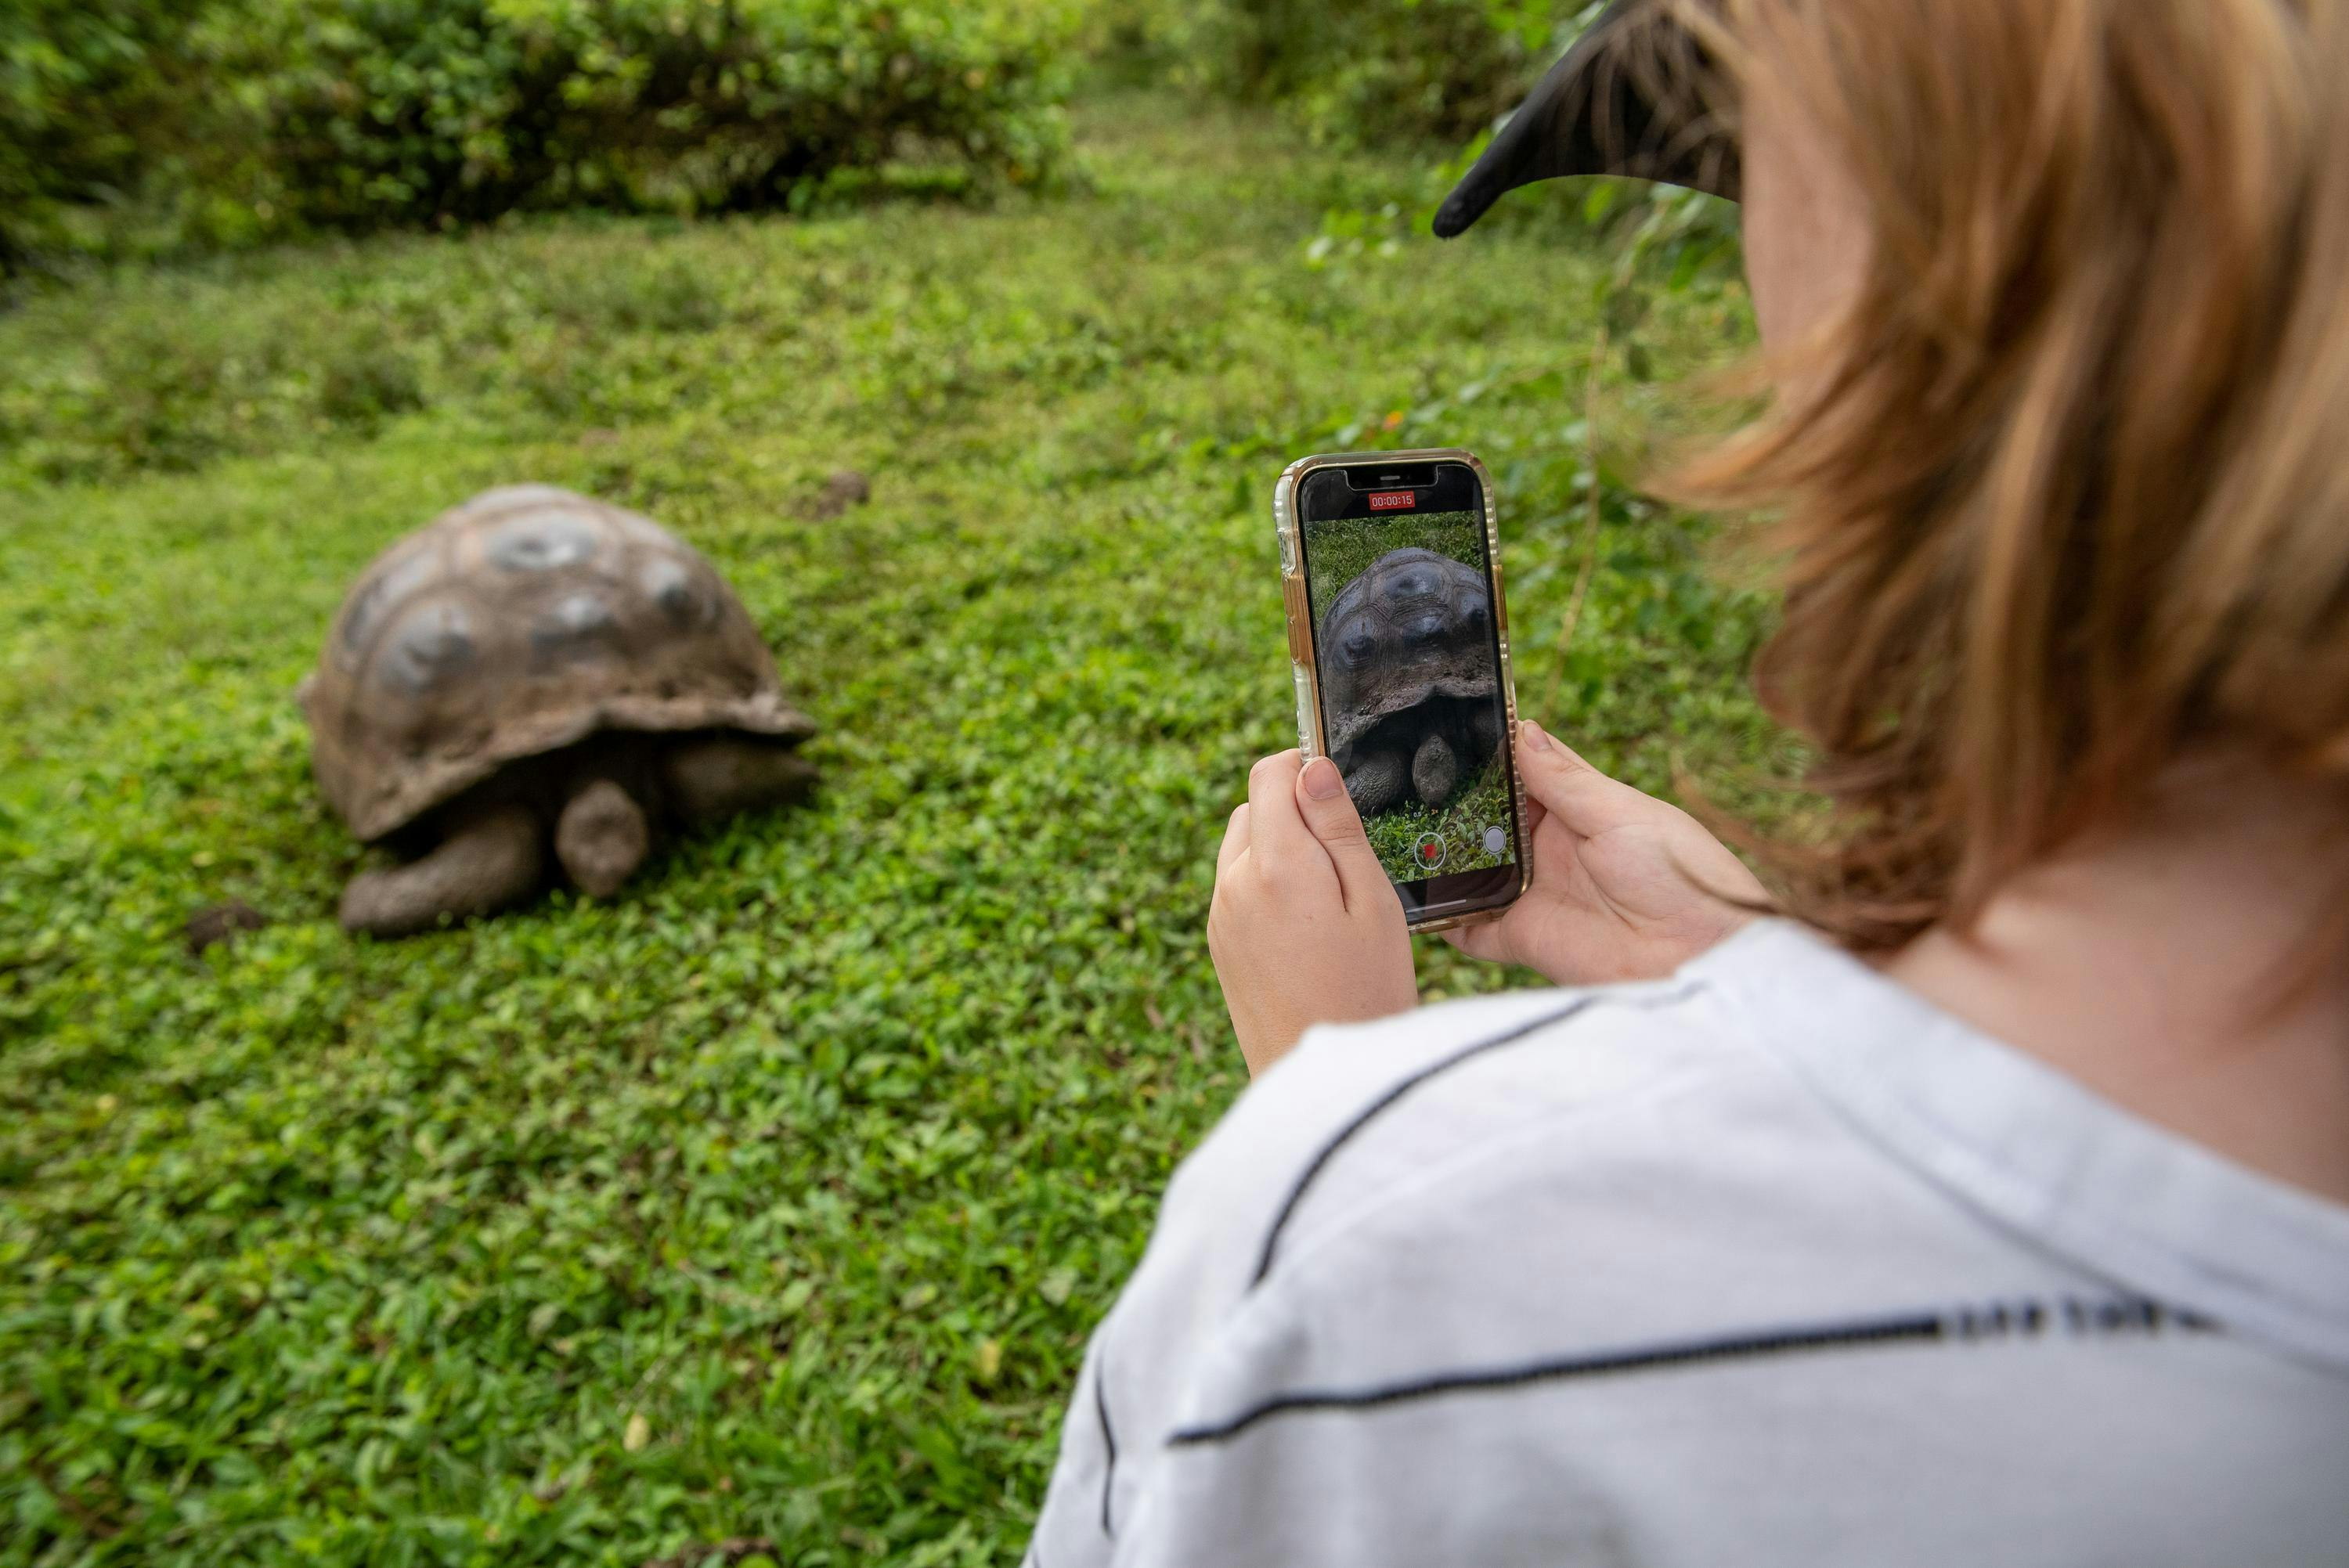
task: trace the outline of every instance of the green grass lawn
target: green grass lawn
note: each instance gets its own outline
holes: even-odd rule
[[[0,318],[0,1563],[639,1563],[732,1537],[763,1537],[782,1563],[1013,1562],[1040,1496],[1082,1339],[1138,1255],[1168,1171],[1243,1087],[1202,938],[1215,845],[1252,758],[1294,741],[1268,495],[1290,457],[1349,446],[1467,444],[1496,469],[1523,707],[1638,783],[1766,756],[1776,743],[1742,686],[1762,611],[1705,573],[1700,532],[1606,480],[1599,572],[1572,649],[1557,649],[1585,514],[1579,402],[1597,263],[1534,224],[1322,267],[1306,254],[1325,217],[1417,189],[1414,166],[1307,152],[1270,125],[1143,100],[1083,116],[1081,193],[988,212],[906,205],[824,221],[563,222],[288,251],[88,282]],[[349,940],[332,923],[338,890],[365,859],[316,798],[293,693],[348,581],[385,544],[475,490],[523,479],[564,483],[647,511],[707,552],[739,586],[821,734],[821,799],[678,845],[615,903],[554,897],[488,923],[390,945]],[[1734,293],[1682,299],[1651,328],[1662,368],[1698,364],[1745,333]],[[267,930],[192,959],[180,938],[190,911],[233,897],[267,912]],[[1521,984],[1426,942],[1420,961],[1430,996]],[[837,468],[872,476],[871,505],[823,522],[806,506]],[[1615,385],[1627,429],[1661,404],[1649,387]]]

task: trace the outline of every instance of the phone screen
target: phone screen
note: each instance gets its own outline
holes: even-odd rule
[[[1304,477],[1298,494],[1298,525],[1326,745],[1364,820],[1365,830],[1410,914],[1433,920],[1505,903],[1518,891],[1520,837],[1483,487],[1474,468],[1455,462],[1317,469]]]

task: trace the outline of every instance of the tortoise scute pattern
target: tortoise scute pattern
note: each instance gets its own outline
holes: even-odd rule
[[[812,726],[782,699],[773,660],[746,610],[705,558],[647,518],[552,486],[528,485],[488,490],[385,551],[351,591],[327,639],[329,654],[301,693],[313,728],[315,766],[325,794],[359,839],[377,841],[474,785],[508,762],[554,750],[606,728],[656,733],[720,728],[785,738],[807,735]]]
[[[591,593],[579,593],[561,600],[531,627],[531,642],[541,668],[550,668],[563,663],[622,652],[622,630],[619,616],[603,596]]]
[[[685,563],[664,556],[647,562],[639,577],[639,587],[648,600],[659,606],[672,628],[682,629],[712,624],[720,609],[716,598],[701,591],[694,574]]]
[[[388,607],[406,603],[416,591],[439,573],[442,567],[435,553],[410,542],[409,545],[397,546],[378,561],[351,596],[339,618],[332,643],[337,663],[347,670],[355,669],[367,650],[367,639],[378,630]]]
[[[511,572],[539,572],[557,570],[585,562],[595,556],[602,542],[592,519],[544,509],[498,527],[489,537],[483,550],[490,562]]]
[[[1489,591],[1482,572],[1425,549],[1405,548],[1380,556],[1330,603],[1318,632],[1330,752],[1365,815],[1417,802],[1433,808],[1482,770],[1499,744],[1498,666],[1494,650]]]
[[[472,619],[462,601],[429,599],[406,611],[385,634],[373,664],[373,680],[407,696],[419,695],[469,674],[480,662]]]

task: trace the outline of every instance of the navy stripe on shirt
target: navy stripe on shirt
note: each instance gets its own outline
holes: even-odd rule
[[[1292,1413],[1375,1408],[1454,1394],[1485,1392],[1656,1370],[1891,1345],[1978,1341],[2054,1332],[2082,1338],[2161,1331],[2216,1332],[2220,1326],[2207,1318],[2137,1297],[1995,1303],[1988,1306],[1922,1312],[1815,1326],[1766,1329],[1555,1358],[1509,1367],[1451,1371],[1354,1390],[1309,1390],[1280,1395],[1221,1422],[1176,1430],[1167,1440],[1170,1448],[1212,1444],[1234,1438],[1268,1418]]]

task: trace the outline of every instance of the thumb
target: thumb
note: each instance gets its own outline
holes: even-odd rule
[[[1506,920],[1495,920],[1444,931],[1442,934],[1446,943],[1470,958],[1487,963],[1508,964],[1519,962],[1512,930],[1505,929]]]
[[[1520,721],[1517,755],[1520,775],[1528,796],[1580,838],[1587,838],[1634,819],[1647,798],[1639,791],[1607,776],[1530,720]]]
[[[1350,910],[1360,907],[1358,901],[1376,896],[1392,898],[1390,880],[1369,842],[1365,830],[1337,766],[1326,758],[1317,758],[1303,769],[1298,779],[1298,804],[1305,821],[1330,857],[1337,872],[1345,903]]]

